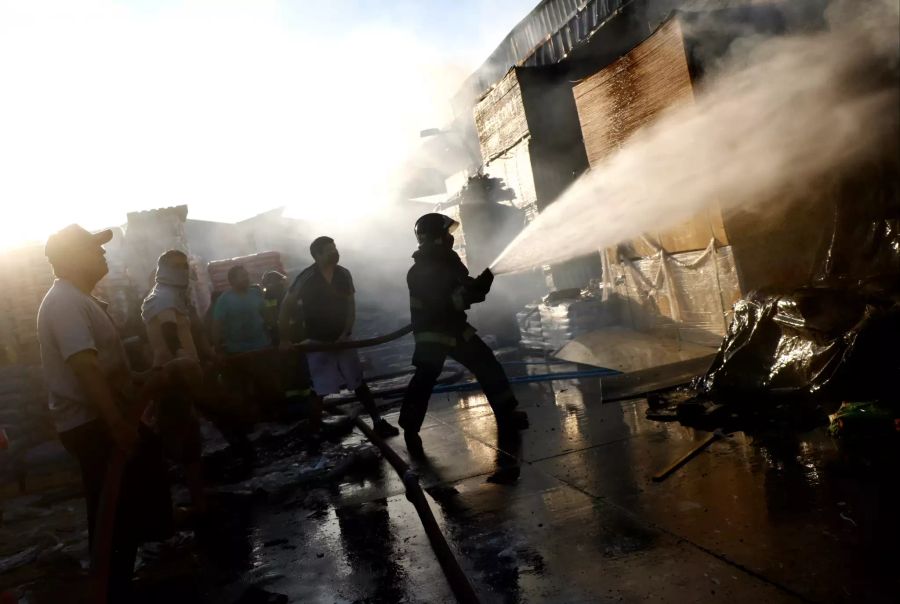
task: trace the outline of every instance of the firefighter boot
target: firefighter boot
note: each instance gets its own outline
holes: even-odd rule
[[[523,430],[529,428],[529,419],[527,413],[523,411],[511,410],[497,415],[496,418],[498,430]]]

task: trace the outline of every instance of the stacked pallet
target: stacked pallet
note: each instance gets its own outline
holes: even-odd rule
[[[726,331],[731,305],[742,295],[732,248],[720,208],[714,204],[677,227],[648,233],[604,252],[604,284],[621,304],[621,323],[642,332],[702,345],[717,345]],[[592,167],[599,167],[637,132],[673,108],[693,103],[694,86],[681,24],[677,17],[666,22],[653,34],[622,57],[575,85],[573,89],[588,159]],[[603,212],[603,204],[598,202],[597,212]]]
[[[485,175],[498,179],[513,192],[513,198],[508,203],[523,211],[528,222],[532,220],[558,197],[588,166],[571,85],[558,71],[552,68],[514,67],[506,76],[481,98],[474,109],[476,129],[478,134]],[[549,268],[545,276],[551,289],[585,286],[590,279],[600,276],[600,257],[592,255]]]
[[[29,246],[5,252],[0,258],[0,345],[3,355],[0,359],[0,363],[40,364],[40,352],[37,337],[36,322],[37,314],[41,301],[53,282],[52,270],[44,254],[43,246]]]
[[[583,135],[584,146],[591,166],[598,167],[635,133],[667,111],[693,102],[693,84],[687,58],[681,26],[678,19],[671,19],[648,38],[627,54],[595,74],[576,84],[573,90]],[[676,228],[650,233],[620,246],[620,253],[627,258],[649,257],[661,249],[670,254],[705,249],[712,238],[720,246],[728,245],[720,210],[716,205],[701,212]]]
[[[127,266],[130,279],[140,296],[145,295],[154,285],[157,260],[161,254],[170,250],[177,250],[189,253],[189,248],[185,232],[185,224],[188,212],[187,205],[178,206],[139,212],[129,213],[124,244],[124,261]]]

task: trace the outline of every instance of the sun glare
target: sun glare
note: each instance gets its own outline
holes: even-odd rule
[[[283,205],[289,215],[312,220],[363,217],[390,201],[390,176],[418,143],[418,130],[447,119],[448,102],[464,71],[453,65],[444,69],[438,55],[409,33],[369,26],[337,34],[304,31],[286,23],[273,3],[177,5],[151,10],[98,1],[69,14],[69,5],[60,2],[53,12],[30,7],[32,3],[0,4],[0,82],[17,93],[0,95],[0,195],[8,214],[0,229],[0,248],[38,239],[74,221],[93,229],[124,223],[127,212],[188,203],[191,218],[234,222]],[[379,52],[391,57],[391,69],[371,69],[361,60],[377,45]]]

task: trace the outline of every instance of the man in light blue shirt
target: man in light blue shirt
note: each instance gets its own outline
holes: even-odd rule
[[[250,286],[249,274],[243,266],[238,265],[229,269],[228,278],[231,289],[222,294],[217,301],[213,312],[214,326],[214,338],[223,353],[228,354],[246,353],[267,348],[272,345],[265,324],[265,299],[259,288]]]
[[[243,394],[248,404],[248,410],[253,408],[255,419],[259,417],[261,411],[263,415],[273,415],[285,396],[278,371],[278,360],[265,324],[265,300],[260,288],[251,286],[249,275],[243,266],[238,265],[231,268],[227,274],[231,288],[219,297],[213,311],[213,337],[215,346],[226,358],[225,379],[235,391]],[[263,408],[257,409],[253,403],[260,403]],[[270,350],[271,354],[261,351]]]

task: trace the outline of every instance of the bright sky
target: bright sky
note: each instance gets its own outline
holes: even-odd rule
[[[91,229],[124,223],[126,212],[187,203],[192,218],[233,221],[285,204],[293,215],[314,219],[370,213],[388,198],[388,177],[417,142],[419,129],[442,126],[450,112],[448,101],[464,77],[474,69],[538,0],[344,0],[279,2],[267,0],[126,1],[94,0],[0,0],[0,202],[6,213],[0,221],[0,249],[28,240],[43,240],[47,234],[75,221]]]

